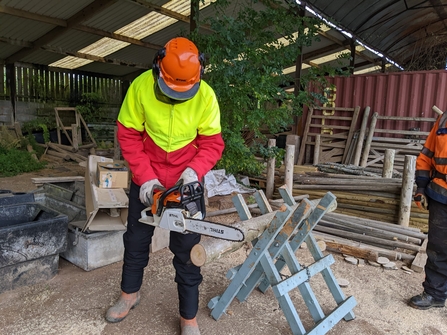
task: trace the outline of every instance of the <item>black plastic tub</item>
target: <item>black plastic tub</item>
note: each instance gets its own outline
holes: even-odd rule
[[[40,258],[51,255],[58,254],[66,250],[68,226],[68,217],[38,203],[23,203],[13,205],[3,206],[0,207],[0,268],[14,264]]]
[[[30,203],[34,202],[34,195],[33,193],[29,193],[13,192],[5,190],[0,190],[0,206],[4,206],[17,204],[22,203]]]

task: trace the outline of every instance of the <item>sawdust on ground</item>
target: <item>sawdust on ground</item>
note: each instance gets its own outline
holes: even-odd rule
[[[120,262],[87,272],[60,258],[58,274],[50,281],[20,288],[0,294],[0,335],[105,335],[128,334],[179,335],[177,295],[172,264],[172,255],[169,250],[163,249],[151,255],[149,266],[145,270],[141,303],[121,323],[109,324],[104,319],[105,312],[118,297],[122,263]],[[441,308],[423,311],[407,307],[407,300],[422,290],[423,273],[408,274],[399,268],[404,264],[397,261],[398,270],[387,270],[369,265],[359,266],[346,263],[341,255],[334,254],[335,263],[330,267],[336,278],[349,280],[349,286],[341,288],[345,295],[355,297],[357,304],[353,311],[356,318],[351,321],[341,320],[326,333],[334,335],[447,335],[447,308]],[[201,290],[198,318],[203,335],[225,334],[230,335],[287,335],[292,333],[285,317],[272,290],[267,290],[265,294],[254,290],[245,302],[233,301],[223,316],[217,321],[213,319],[207,306],[212,298],[222,294],[229,284],[226,274],[229,269],[244,262],[248,252],[244,247],[237,251],[202,268],[204,279]],[[57,166],[35,173],[0,179],[0,188],[18,192],[30,191],[36,188],[29,178],[37,177],[83,175],[83,169],[74,163]],[[320,273],[308,282],[326,315],[337,307],[322,277]],[[314,325],[313,320],[299,291],[295,289],[289,293],[307,333]],[[308,266],[314,261],[307,249],[299,249],[296,256],[302,266]],[[222,222],[238,221],[235,214],[219,217]]]

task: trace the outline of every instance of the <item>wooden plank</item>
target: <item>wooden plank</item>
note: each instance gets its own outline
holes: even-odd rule
[[[76,181],[82,181],[82,183],[85,179],[85,177],[81,176],[66,176],[64,177],[41,177],[31,178],[31,181],[36,184],[53,183],[71,182]]]
[[[348,151],[349,147],[350,147],[354,134],[357,123],[358,118],[360,110],[360,106],[356,106],[354,111],[353,114],[350,127],[348,133],[347,141],[346,142],[346,146],[343,155],[342,161],[345,165],[346,163],[346,159]]]
[[[302,165],[303,163],[305,151],[306,144],[309,131],[309,126],[311,123],[313,112],[313,108],[309,108],[309,109],[306,121],[306,125],[305,125],[302,139],[300,149],[298,161],[297,165]]]

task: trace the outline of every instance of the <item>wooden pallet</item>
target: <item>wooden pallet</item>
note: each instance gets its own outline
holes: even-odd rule
[[[304,130],[297,164],[301,165],[305,163],[310,163],[310,152],[315,149],[316,141],[318,140],[317,135],[320,135],[320,141],[319,145],[325,147],[324,151],[334,151],[328,156],[332,157],[332,162],[336,162],[345,163],[348,152],[345,148],[349,148],[353,138],[360,110],[359,106],[354,108],[332,107],[314,107],[309,109]],[[320,154],[319,160],[322,162]]]
[[[402,171],[406,155],[418,156],[430,131],[392,129],[388,129],[383,125],[381,129],[377,127],[377,122],[381,120],[388,121],[394,121],[400,125],[399,129],[404,121],[407,129],[422,129],[421,123],[428,122],[430,127],[424,127],[431,129],[432,125],[436,122],[436,118],[411,117],[385,116],[380,116],[376,111],[372,116],[368,134],[364,144],[360,166],[365,167],[383,167],[384,158],[386,149],[391,149],[395,150],[394,163],[394,171]]]

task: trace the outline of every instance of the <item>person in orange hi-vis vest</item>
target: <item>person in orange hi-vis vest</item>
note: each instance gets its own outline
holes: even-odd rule
[[[121,294],[116,304],[109,308],[106,314],[106,320],[110,322],[119,322],[127,316],[130,310],[139,304],[144,268],[148,265],[150,245],[154,231],[154,226],[139,222],[142,210],[152,205],[154,191],[169,189],[179,183],[187,184],[202,179],[221,157],[224,147],[224,143],[221,135],[220,110],[214,90],[202,78],[204,71],[204,57],[193,42],[183,37],[179,37],[170,40],[154,57],[152,68],[139,76],[132,82],[127,92],[118,116],[118,139],[124,159],[128,162],[132,175],[129,198],[127,229],[123,237],[125,251],[124,255],[121,282]],[[181,335],[201,335],[196,320],[199,297],[199,286],[202,281],[201,269],[190,262],[190,252],[192,247],[200,241],[200,234],[184,234],[170,231],[169,248],[174,255],[173,262],[179,302]]]
[[[416,161],[416,179],[417,189],[414,199],[419,208],[429,210],[429,224],[427,250],[427,259],[425,267],[425,279],[423,283],[424,292],[411,298],[409,302],[409,306],[419,309],[428,309],[434,307],[444,307],[447,296],[447,175],[447,113],[438,117],[426,140],[423,148]]]

